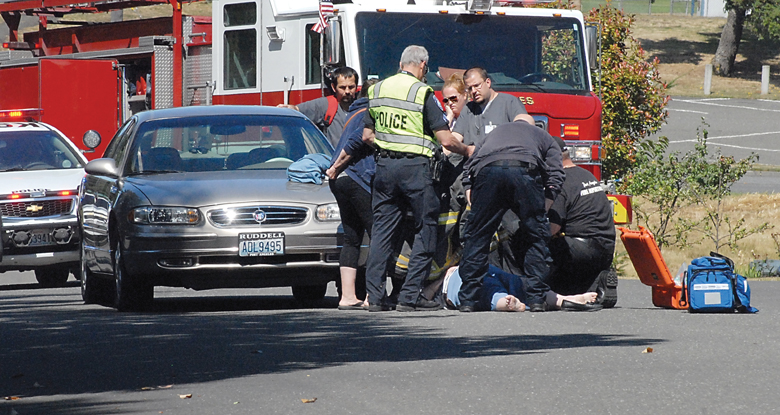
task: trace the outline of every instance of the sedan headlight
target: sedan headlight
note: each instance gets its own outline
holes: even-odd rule
[[[141,207],[133,209],[129,216],[131,222],[139,224],[197,224],[200,220],[200,214],[197,209],[182,207],[159,207],[152,206],[148,207]]]
[[[316,212],[317,219],[321,221],[341,221],[339,206],[335,203],[330,203],[332,204],[320,205],[318,206]]]

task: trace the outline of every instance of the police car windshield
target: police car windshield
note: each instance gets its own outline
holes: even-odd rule
[[[49,131],[17,131],[0,135],[0,171],[44,170],[67,169],[83,168],[80,160],[71,147],[56,133]]]
[[[499,91],[522,91],[529,92],[552,91],[559,93],[585,94],[589,89],[585,64],[584,42],[579,21],[572,18],[479,15],[387,13],[361,12],[355,18],[362,75],[383,79],[397,72],[399,58],[405,47],[413,44],[425,46],[430,56],[430,71],[426,81],[437,90],[452,72],[462,71],[474,66],[485,67],[490,74],[493,88]]]

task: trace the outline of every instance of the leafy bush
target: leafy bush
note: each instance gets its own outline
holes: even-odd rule
[[[768,223],[761,223],[756,226],[747,226],[744,217],[736,219],[724,211],[723,201],[730,194],[732,185],[742,178],[757,159],[755,153],[742,160],[722,155],[719,149],[710,154],[707,144],[706,122],[697,131],[697,142],[694,149],[682,154],[678,151],[668,152],[668,138],[662,137],[657,141],[648,140],[641,143],[635,158],[636,162],[627,186],[628,192],[641,195],[648,201],[647,205],[636,203],[633,207],[638,221],[653,233],[660,248],[667,246],[685,247],[706,238],[710,241],[715,252],[726,246],[732,249],[738,249],[738,241],[771,228]],[[683,217],[678,214],[682,209],[695,204],[703,207],[704,217]],[[695,240],[690,236],[700,234],[699,240]]]
[[[593,73],[593,84],[600,87],[599,94],[602,100],[602,146],[604,153],[602,157],[603,166],[602,171],[604,178],[620,179],[626,176],[635,160],[637,146],[642,140],[658,130],[664,124],[667,114],[665,109],[670,97],[666,94],[667,86],[660,78],[657,57],[648,63],[644,51],[631,33],[634,17],[614,8],[607,2],[606,6],[591,10],[587,17],[588,21],[600,23],[601,29],[601,76],[599,81],[598,73]]]

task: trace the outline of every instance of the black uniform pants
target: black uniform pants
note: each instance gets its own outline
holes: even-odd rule
[[[597,279],[601,271],[609,269],[612,263],[614,251],[614,243],[594,238],[587,239],[583,238],[564,236],[553,240],[550,244],[550,249],[553,260],[553,264],[550,279],[550,286],[555,292],[565,295],[577,294],[591,291],[595,292],[598,284]]]
[[[596,291],[600,272],[609,269],[612,263],[615,246],[614,242],[601,238],[586,238],[574,237],[566,235],[552,239],[548,245],[553,262],[547,282],[551,289],[558,294],[570,295]],[[512,274],[522,274],[525,253],[530,247],[532,243],[527,231],[514,214],[507,212],[502,221],[502,226],[506,234],[499,240],[498,249],[490,254],[490,263]]]
[[[547,284],[551,260],[548,247],[549,235],[549,225],[544,206],[545,200],[541,177],[536,171],[530,172],[521,166],[503,165],[499,162],[483,167],[473,181],[471,196],[471,213],[466,224],[464,249],[459,271],[463,281],[459,294],[461,306],[468,305],[475,306],[479,299],[483,277],[488,269],[488,257],[491,239],[500,224],[505,212],[511,209],[518,217],[527,229],[530,246],[524,255],[524,265],[523,269],[526,286],[526,298],[530,304],[542,303],[549,288]]]
[[[387,271],[393,269],[395,260],[394,251],[400,241],[401,233],[401,221],[406,211],[410,210],[414,217],[414,230],[415,236],[409,261],[407,277],[399,294],[398,303],[415,304],[419,297],[422,284],[430,274],[431,266],[436,247],[437,227],[440,203],[434,188],[428,158],[420,156],[412,158],[400,158],[380,157],[377,162],[372,195],[373,227],[366,273],[367,290],[370,304],[378,306],[386,295],[386,279]]]

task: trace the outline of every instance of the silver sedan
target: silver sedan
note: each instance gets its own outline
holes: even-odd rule
[[[327,282],[337,279],[339,250],[337,236],[340,220],[338,208],[328,186],[288,181],[286,170],[289,165],[307,154],[322,153],[330,157],[333,150],[327,140],[310,121],[297,112],[278,108],[247,106],[211,106],[178,108],[143,112],[135,115],[122,126],[111,141],[103,157],[88,163],[80,197],[80,216],[83,238],[81,250],[82,276],[82,295],[86,303],[101,302],[110,297],[118,310],[139,310],[152,303],[154,286],[174,286],[196,289],[292,286],[295,298],[311,300],[324,297]],[[100,137],[85,136],[85,145],[96,145]]]

